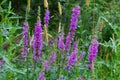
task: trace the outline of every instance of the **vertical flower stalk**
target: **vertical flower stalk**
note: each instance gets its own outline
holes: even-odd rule
[[[78,18],[80,13],[79,8],[80,10],[80,6],[77,6],[73,8],[72,12],[73,12],[71,16],[70,25],[70,29],[68,30],[72,31],[75,31],[77,28]]]
[[[57,57],[56,53],[53,51],[50,57],[50,62],[51,64],[55,62]]]
[[[96,38],[94,37],[91,42],[91,46],[90,44],[89,49],[88,61],[92,63],[93,64],[89,64],[87,65],[92,71],[92,80],[94,80],[94,63],[96,59],[98,51],[98,42]]]
[[[37,80],[45,80],[44,73],[45,72],[40,72],[39,76]]]
[[[70,24],[69,32],[66,38],[66,50],[69,51],[71,46],[71,42],[74,40],[75,34],[75,30],[77,29],[78,19],[80,12],[79,8],[80,10],[80,6],[77,6],[73,8],[71,17]]]
[[[68,59],[67,64],[67,69],[70,70],[72,66],[73,67],[77,61],[77,57],[78,49],[76,41],[74,44],[73,50],[71,54]]]
[[[98,42],[96,38],[93,38],[91,42],[91,46],[90,44],[89,49],[88,61],[91,62],[95,62],[98,51]]]
[[[75,35],[75,30],[77,29],[78,19],[80,13],[79,8],[80,10],[80,6],[75,6],[77,7],[73,8],[72,12],[73,12],[71,16],[70,25],[69,32],[70,30],[71,36],[71,40],[73,40]]]
[[[47,28],[48,28],[48,26],[50,18],[50,13],[48,9],[46,9],[44,20],[44,22]]]
[[[23,41],[24,39],[23,46],[23,50],[21,54],[21,55],[23,58],[27,56],[28,48],[28,22],[26,21],[24,22],[23,31]]]
[[[48,8],[48,4],[47,0],[44,0],[44,7],[46,11],[45,10],[44,23],[44,32],[43,33],[45,37],[47,44],[48,42],[48,38],[51,37],[53,37],[49,34],[48,33],[48,28],[47,30],[50,18],[50,12]]]
[[[33,46],[33,50],[34,60],[37,61],[39,60],[39,56],[41,53],[43,44],[42,35],[42,27],[40,19],[40,5],[38,8],[38,19],[36,24],[34,28],[34,35]]]
[[[34,37],[33,48],[34,60],[37,61],[38,61],[39,57],[39,54],[41,54],[42,46],[43,46],[42,33],[41,21],[39,20],[38,20],[35,27],[34,32]]]
[[[60,48],[63,52],[65,49],[65,45],[63,41],[64,39],[63,33],[60,33],[58,41],[58,48]]]
[[[44,62],[44,69],[45,71],[49,71],[50,68],[49,63],[46,59]]]
[[[84,55],[85,55],[85,52],[83,51],[81,51],[79,58],[80,62],[82,60]]]
[[[71,43],[72,43],[71,38],[70,32],[69,32],[66,38],[66,40],[65,47],[68,52],[70,51]]]

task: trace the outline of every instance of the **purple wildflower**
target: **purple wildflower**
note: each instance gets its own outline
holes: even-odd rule
[[[27,49],[28,45],[28,22],[26,21],[24,22],[23,31],[23,41],[24,39],[23,45],[23,49],[21,55],[22,57],[26,57],[27,55],[28,47]]]
[[[50,63],[54,63],[56,59],[56,57],[57,57],[55,52],[53,51],[51,56],[50,57]]]
[[[91,70],[93,70],[94,66],[93,68],[92,64],[87,64],[87,67]]]
[[[63,43],[64,37],[62,33],[61,33],[59,37],[58,44],[58,48],[60,48],[63,52],[65,50],[65,46],[64,41]]]
[[[67,67],[68,71],[73,65],[74,67],[76,60],[77,62],[77,55],[73,53],[69,56],[67,63]]]
[[[33,49],[34,59],[36,61],[38,61],[39,57],[39,54],[41,54],[42,46],[43,46],[42,37],[42,32],[41,21],[37,21],[34,31],[34,38],[33,47],[34,51]]]
[[[80,77],[79,80],[83,80],[83,77]]]
[[[44,22],[46,25],[47,28],[49,23],[50,17],[50,13],[48,9],[47,8],[44,19]]]
[[[78,18],[80,13],[79,8],[80,10],[80,6],[77,6],[73,8],[72,12],[73,12],[71,17],[70,30],[71,31],[75,31],[75,29],[77,29]]]
[[[92,43],[89,48],[89,52],[88,59],[89,62],[95,62],[98,51],[98,42],[96,38],[93,38],[91,42],[92,42]]]
[[[79,59],[81,61],[85,53],[85,52],[82,51],[80,54]]]
[[[45,80],[44,73],[45,72],[40,72],[39,76],[37,80]]]
[[[70,32],[69,32],[66,38],[66,40],[65,47],[68,52],[70,51],[71,43],[71,39]]]
[[[77,56],[78,50],[76,42],[74,44],[73,51],[69,57],[67,63],[67,67],[68,71],[72,66],[74,66],[77,61]]]
[[[49,69],[49,63],[46,59],[44,62],[44,70],[48,71]]]
[[[77,6],[73,8],[71,17],[70,24],[69,32],[66,38],[66,50],[69,51],[70,51],[71,43],[74,39],[75,35],[75,30],[77,29],[78,19],[80,13],[79,8],[80,10],[80,6]]]
[[[2,67],[5,62],[3,59],[0,59],[0,68],[2,68]]]
[[[75,35],[75,31],[72,31],[70,32],[71,36],[71,40],[74,40]]]
[[[73,48],[74,53],[77,54],[78,52],[78,46],[76,42],[75,41]]]
[[[79,80],[84,80],[83,77],[80,77]]]
[[[64,80],[64,78],[62,77],[60,77],[59,80]]]

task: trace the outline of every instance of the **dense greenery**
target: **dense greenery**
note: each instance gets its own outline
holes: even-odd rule
[[[55,63],[54,64],[50,64],[50,66],[52,66],[49,71],[44,71],[46,80],[56,80],[60,78],[65,78],[62,80],[79,80],[79,77],[81,77],[85,80],[92,80],[92,70],[91,70],[86,66],[89,62],[88,61],[89,47],[91,43],[91,39],[93,35],[94,34],[97,39],[98,39],[99,43],[98,55],[97,56],[96,62],[94,62],[94,76],[95,80],[119,80],[120,78],[120,44],[120,1],[118,0],[91,0],[87,5],[87,0],[48,0],[50,15],[50,20],[48,29],[48,33],[53,37],[49,38],[49,42],[47,43],[43,37],[44,45],[42,49],[42,60],[37,61],[36,63],[33,59],[33,50],[32,46],[29,46],[29,52],[26,58],[21,58],[21,52],[23,41],[22,33],[23,29],[23,24],[26,16],[26,12],[27,0],[1,0],[0,3],[0,80],[36,80],[39,76],[40,71],[43,71],[43,61],[45,60],[49,60],[51,54],[55,51],[57,55],[57,58]],[[60,20],[61,22],[62,30],[64,33],[65,40],[69,30],[71,16],[73,7],[77,6],[75,5],[80,5],[80,13],[78,23],[78,27],[75,32],[76,33],[75,38],[72,44],[71,50],[69,54],[66,52],[63,53],[58,47],[58,43],[56,42],[55,41],[54,46],[49,45],[49,43],[53,41],[51,40],[57,39],[59,36],[58,29]],[[37,20],[37,19],[38,13],[37,15],[38,6],[40,6],[40,11],[41,15],[40,15],[43,31],[45,9],[44,8],[44,0],[31,0],[30,10],[27,21],[28,21],[29,25],[29,39],[34,33],[34,27]],[[67,64],[66,62],[68,57],[67,57],[63,59],[60,57],[64,54],[70,55],[73,49],[72,50],[75,40],[78,44],[78,52],[77,57],[79,58],[81,52],[84,51],[85,55],[84,55],[82,60],[78,60],[74,67],[72,67],[70,71],[69,71],[63,67]],[[59,15],[58,8],[58,2],[60,2],[62,6],[62,16]],[[4,60],[4,64],[1,63],[2,60]],[[30,38],[29,41],[31,41]]]

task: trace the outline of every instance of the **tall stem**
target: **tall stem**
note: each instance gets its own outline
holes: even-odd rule
[[[27,73],[27,80],[28,80],[28,57],[26,55],[26,61]]]
[[[92,37],[96,36],[95,35],[95,29],[94,20],[95,16],[94,12],[95,4],[95,0],[93,0],[93,26],[92,33]],[[94,80],[94,62],[92,60],[92,80]],[[93,53],[92,54],[93,56]]]
[[[92,80],[94,80],[94,62],[92,60]]]

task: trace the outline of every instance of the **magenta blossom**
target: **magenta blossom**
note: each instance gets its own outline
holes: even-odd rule
[[[63,52],[65,49],[65,45],[63,39],[64,41],[64,37],[62,33],[61,33],[58,40],[58,48],[60,48]]]
[[[75,31],[77,28],[78,19],[80,12],[79,8],[80,10],[80,6],[77,6],[73,8],[71,17],[70,30],[71,31]]]
[[[69,57],[67,63],[67,67],[68,71],[71,67],[73,67],[77,61],[77,57],[78,49],[76,41],[74,44],[73,51]]]
[[[89,48],[89,52],[88,59],[89,62],[95,62],[98,51],[98,42],[96,38],[93,38],[91,42],[91,44]]]
[[[39,54],[41,54],[43,44],[42,37],[42,32],[41,21],[37,21],[34,31],[34,37],[33,48],[34,60],[37,61],[38,61],[39,57]]]
[[[50,17],[50,13],[48,9],[47,8],[44,19],[44,22],[46,25],[47,28],[49,23]]]
[[[23,38],[24,42],[23,43],[23,47],[21,55],[22,57],[26,57],[27,56],[28,48],[28,22],[26,21],[24,22],[23,31]]]
[[[56,60],[57,56],[55,52],[53,51],[50,57],[50,63],[54,63]]]
[[[45,72],[40,72],[39,76],[37,80],[45,80],[44,73]]]
[[[71,37],[70,32],[69,32],[66,38],[66,40],[65,47],[68,52],[70,51],[71,44],[72,42],[71,41]]]
[[[66,44],[65,42],[66,49],[69,53],[71,45],[71,44],[74,39],[75,35],[75,31],[77,28],[79,15],[80,13],[80,9],[79,11],[80,7],[81,6],[77,6],[73,8],[70,22],[70,26],[68,34],[66,38]]]
[[[44,62],[44,70],[47,71],[50,69],[49,63],[46,59]]]

